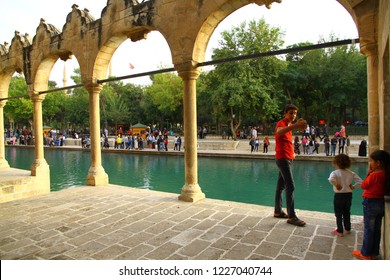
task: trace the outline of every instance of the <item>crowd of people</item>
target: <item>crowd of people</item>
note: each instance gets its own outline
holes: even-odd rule
[[[325,124],[321,133],[321,131],[317,125],[316,127],[307,125],[300,136],[295,136],[293,141],[294,151],[296,155],[309,155],[318,154],[323,152],[326,156],[336,156],[336,154],[344,154],[349,155],[351,143],[349,136],[347,135],[345,126],[341,124],[340,130],[335,132],[333,136],[328,135],[327,127]],[[249,137],[249,144],[251,153],[259,151],[259,147],[261,143],[263,144],[263,153],[267,153],[270,142],[267,136],[264,137],[262,142],[258,135],[258,129],[254,127],[250,130]],[[360,142],[358,154],[360,156],[367,156],[367,141],[364,139]],[[323,150],[320,151],[321,143],[323,144]]]
[[[33,135],[30,130],[29,130],[25,127],[23,127],[23,128],[11,130],[6,128],[4,130],[4,136],[7,144],[10,145],[14,145],[18,144],[23,145],[34,145],[35,140]]]
[[[311,126],[307,125],[301,136],[295,136],[294,141],[294,150],[297,155],[309,155],[323,153],[327,156],[336,156],[336,154],[344,154],[349,155],[351,142],[346,132],[346,128],[342,125],[339,131],[336,131],[331,138],[328,133],[326,124],[321,129],[317,126]],[[119,131],[121,128],[112,131],[110,138],[115,137],[114,142],[109,141],[109,131],[105,128],[101,130],[101,148],[110,148],[110,142],[114,149],[140,150],[147,148],[156,149],[159,151],[168,151],[169,131],[165,128],[161,130],[146,131],[146,135],[132,134],[131,131]],[[81,139],[81,144],[83,148],[90,148],[91,141],[88,130],[79,130],[71,129],[65,130],[51,129],[44,132],[44,145],[49,146],[64,146],[66,138],[75,139]],[[244,139],[249,138],[250,151],[253,153],[257,152],[268,153],[270,144],[270,140],[268,136],[260,137],[258,127],[252,127],[248,132],[243,135]],[[7,145],[34,145],[34,137],[32,133],[24,127],[23,129],[18,129],[11,131],[5,128],[5,137]],[[363,139],[360,144],[358,154],[360,156],[367,156],[367,141]],[[181,151],[182,138],[177,135],[174,138],[173,150]],[[201,139],[205,139],[207,134],[207,127],[199,127],[197,136]],[[223,138],[227,139],[226,134]],[[322,145],[323,149],[319,150]]]
[[[261,141],[259,136],[258,135],[258,131],[257,127],[253,127],[250,131],[250,137],[249,144],[251,148],[251,153],[260,151],[259,150],[260,142]],[[268,136],[265,136],[262,141],[263,147],[263,153],[268,153],[268,148],[270,143],[269,138]]]
[[[150,132],[146,132],[144,136],[140,134],[133,134],[127,133],[123,135],[119,130],[117,134],[114,139],[114,149],[138,150],[142,150],[147,147],[147,148],[156,149],[159,151],[168,151],[168,145],[169,141],[168,132],[165,128],[164,130],[155,130]],[[109,140],[106,128],[101,135],[101,144],[102,148],[110,148]],[[182,141],[181,136],[174,135],[174,140],[173,151],[181,151]]]
[[[316,127],[307,125],[307,126],[300,140],[298,136],[295,137],[294,142],[294,150],[296,154],[300,155],[301,153],[309,155],[315,154],[319,154],[320,143],[323,142],[324,146],[324,152],[326,156],[336,156],[336,150],[338,145],[338,154],[349,154],[349,148],[351,144],[349,137],[346,133],[346,129],[344,125],[341,125],[340,130],[334,133],[333,138],[328,135],[326,124],[323,128],[322,135],[321,136],[320,130],[317,125]]]

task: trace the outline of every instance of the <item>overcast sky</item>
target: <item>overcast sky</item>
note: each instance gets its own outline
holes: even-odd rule
[[[285,32],[285,46],[306,41],[316,43],[322,38],[328,38],[332,33],[341,39],[353,39],[358,38],[356,27],[350,15],[336,0],[283,0],[281,4],[274,3],[271,9],[251,4],[233,13],[220,24],[214,33],[209,43],[206,60],[211,60],[212,49],[218,46],[219,35],[222,30],[228,30],[245,20],[259,19],[264,17],[265,21],[272,26],[279,27]],[[28,33],[33,38],[42,17],[48,23],[52,24],[61,30],[65,23],[67,14],[71,12],[73,4],[77,4],[80,9],[87,8],[96,19],[100,18],[102,9],[106,6],[108,0],[1,0],[0,19],[0,43],[6,42],[10,43],[16,30],[23,34]],[[152,32],[148,35],[148,39],[137,42],[125,41],[118,49],[112,59],[114,77],[155,70],[161,66],[166,67],[172,67],[171,55],[167,44],[161,34],[157,32]],[[62,86],[62,74],[64,66],[64,61],[58,61],[53,69],[50,79],[56,81],[58,86]],[[74,67],[78,67],[78,61],[74,58],[66,63],[68,78],[68,85],[71,84],[70,77]],[[123,81],[138,84],[145,84],[149,83],[149,77]],[[129,69],[129,63],[134,64],[134,69]]]

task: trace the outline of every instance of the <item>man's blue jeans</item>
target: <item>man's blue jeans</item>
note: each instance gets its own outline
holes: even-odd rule
[[[276,163],[279,169],[279,174],[276,188],[275,199],[275,213],[282,213],[282,204],[283,200],[282,199],[283,192],[285,189],[286,197],[286,204],[287,212],[290,219],[296,217],[294,206],[294,182],[292,172],[292,164],[293,160],[285,159],[276,159]]]
[[[379,254],[381,235],[381,229],[382,219],[384,215],[384,199],[365,198],[363,201],[364,229],[363,246],[362,244],[361,254],[365,256],[378,256]]]
[[[331,155],[335,156],[336,149],[336,145],[331,145]]]

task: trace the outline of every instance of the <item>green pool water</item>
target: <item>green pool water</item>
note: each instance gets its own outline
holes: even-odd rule
[[[198,157],[199,184],[206,197],[211,198],[269,206],[273,206],[274,200],[274,193],[278,171],[274,160],[218,158]],[[102,153],[102,160],[104,169],[109,176],[109,183],[126,186],[180,194],[184,181],[184,158],[180,156],[141,155],[112,153]],[[295,208],[300,209],[333,213],[333,190],[327,179],[334,167],[331,162],[295,161],[293,165],[293,170],[296,187],[295,194]],[[59,150],[45,150],[45,158],[50,166],[51,178],[51,190],[56,191],[67,188],[85,185],[86,179],[90,165],[90,153],[83,151],[70,151],[58,149]],[[6,159],[11,167],[29,170],[33,159],[34,149],[24,149],[13,147],[6,147]],[[361,196],[362,191],[359,189],[354,191],[351,213],[355,215],[362,215]],[[363,163],[356,163],[350,168],[364,179],[367,170],[367,165]]]

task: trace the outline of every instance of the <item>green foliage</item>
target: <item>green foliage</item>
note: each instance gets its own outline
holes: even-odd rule
[[[32,122],[33,116],[33,106],[31,100],[27,97],[23,98],[17,98],[9,99],[6,104],[4,108],[4,112],[5,116],[8,121],[12,120],[16,125],[18,124],[22,127]],[[11,79],[8,93],[10,97],[14,97],[24,95],[28,95],[27,85],[23,76],[21,75],[17,75]]]
[[[278,111],[282,90],[278,78],[280,74],[286,66],[284,61],[276,57],[263,57],[265,58],[231,62],[217,65],[214,70],[207,75],[207,91],[210,96],[211,106],[216,109],[219,114],[220,119],[229,119],[232,132],[235,136],[235,130],[239,128],[242,122],[245,121],[249,124],[254,125],[265,122],[272,118]],[[245,22],[233,28],[229,31],[222,32],[222,39],[220,42],[220,47],[214,50],[213,60],[239,56],[280,49],[283,44],[282,33],[279,28],[274,28],[265,23],[264,19],[256,21]]]
[[[124,98],[123,95],[121,95],[117,94],[114,89],[113,91],[107,91],[104,95],[104,104],[104,110],[102,111],[103,115],[109,123],[111,123],[115,125],[115,127],[119,124],[123,123],[128,121],[129,111],[127,104],[124,102]]]
[[[287,99],[298,106],[304,118],[308,120],[311,124],[317,124],[319,119],[323,119],[329,124],[335,124],[339,125],[348,121],[353,121],[357,116],[366,119],[367,115],[367,87],[366,82],[367,78],[365,57],[358,52],[356,46],[340,46],[334,48],[315,50],[299,53],[292,53],[287,56],[288,66],[281,78]],[[330,40],[337,40],[337,38],[331,37]]]
[[[66,120],[68,124],[72,127],[77,128],[89,128],[89,95],[85,89],[77,90],[75,90],[72,96],[68,96],[65,105],[65,110]]]
[[[183,118],[183,83],[180,77],[173,73],[168,73],[164,74],[155,75],[151,76],[152,85],[146,87],[145,92],[146,98],[154,110],[148,110],[147,114],[155,114],[159,117],[155,118],[159,121],[161,128],[166,122],[166,120],[171,123],[181,123]]]
[[[43,119],[44,125],[49,124],[54,127],[60,128],[64,128],[66,126],[65,119],[65,108],[67,99],[64,91],[58,91],[60,92],[55,92],[45,95],[45,98],[42,104],[42,109]],[[56,83],[49,80],[49,89],[56,88]]]

